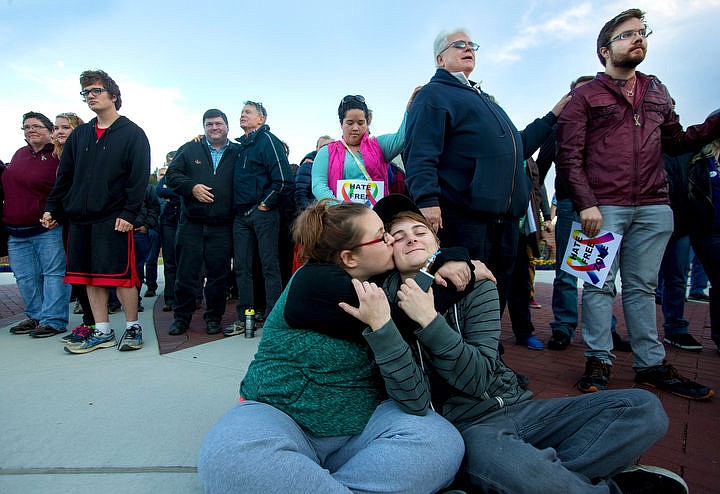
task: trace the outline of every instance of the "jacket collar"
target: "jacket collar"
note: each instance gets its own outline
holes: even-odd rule
[[[253,143],[256,139],[259,134],[269,132],[270,128],[267,124],[263,124],[262,126],[248,134],[235,139],[238,142],[242,145],[248,145]]]

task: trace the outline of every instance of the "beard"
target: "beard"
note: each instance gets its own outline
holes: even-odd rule
[[[633,54],[633,50],[639,47],[635,47],[631,51],[630,53],[624,54],[617,53],[611,50],[610,51],[610,59],[613,65],[618,68],[630,69],[634,69],[638,65],[644,60],[646,52],[645,48],[640,47],[642,50],[641,54]]]

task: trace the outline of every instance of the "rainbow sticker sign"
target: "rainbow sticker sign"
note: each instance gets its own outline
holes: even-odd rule
[[[384,197],[384,183],[364,180],[338,180],[336,186],[336,198],[342,201],[347,202],[363,203],[370,207],[374,207],[377,201]]]
[[[597,236],[590,238],[582,234],[580,222],[573,222],[568,243],[561,266],[562,270],[597,287],[602,287],[619,248],[622,239],[622,235],[608,231],[601,230]]]

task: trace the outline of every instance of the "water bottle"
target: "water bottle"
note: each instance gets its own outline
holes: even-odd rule
[[[245,310],[245,332],[244,334],[245,338],[254,338],[255,334],[255,313],[254,309],[250,308]]]

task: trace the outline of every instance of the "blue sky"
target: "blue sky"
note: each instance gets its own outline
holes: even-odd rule
[[[93,116],[79,97],[78,74],[91,67],[106,70],[122,88],[123,106],[119,112],[142,126],[151,142],[153,170],[161,164],[165,154],[202,131],[201,114],[213,106],[228,113],[231,138],[242,134],[238,123],[243,100],[260,100],[268,108],[271,131],[290,144],[292,162],[298,162],[321,134],[340,135],[336,106],[345,94],[363,94],[375,115],[370,129],[376,134],[394,132],[400,124],[409,94],[435,72],[431,45],[437,32],[445,28],[466,27],[480,47],[472,79],[483,82],[483,88],[496,97],[520,129],[549,110],[577,76],[603,70],[595,54],[595,39],[605,20],[630,7],[642,7],[653,30],[647,57],[639,70],[659,76],[674,96],[683,125],[698,123],[720,105],[717,23],[720,16],[720,0],[592,1],[437,1],[289,2],[281,0],[266,2],[213,2],[114,0],[98,1],[0,0],[0,157],[5,162],[22,145],[21,114],[32,109],[53,117],[71,110],[87,120]]]

